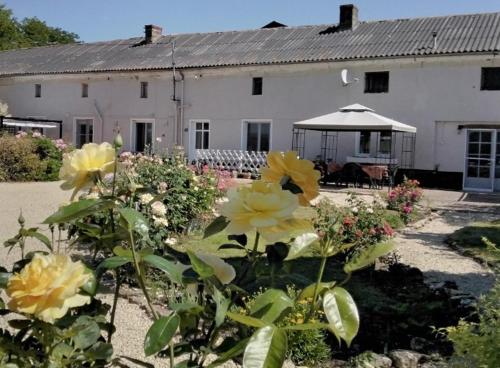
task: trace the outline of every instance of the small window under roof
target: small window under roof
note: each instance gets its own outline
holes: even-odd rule
[[[287,25],[281,23],[276,21],[271,21],[271,22],[267,24],[260,28],[263,28],[261,29],[276,28],[280,28],[287,27]]]

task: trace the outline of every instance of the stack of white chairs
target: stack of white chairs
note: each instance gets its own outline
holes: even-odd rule
[[[211,168],[216,170],[235,171],[239,173],[250,173],[254,175],[258,175],[259,168],[266,165],[267,156],[267,152],[248,151],[240,150],[228,150],[206,149],[198,149],[196,152],[196,161],[197,165],[207,165]]]

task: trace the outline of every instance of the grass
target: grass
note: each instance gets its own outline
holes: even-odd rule
[[[476,257],[489,264],[496,267],[500,267],[500,258],[499,251],[490,246],[489,248],[481,238],[485,238],[498,247],[500,247],[500,220],[493,220],[495,221],[479,222],[475,222],[456,231],[448,237],[449,242],[464,252],[464,254],[474,257]]]

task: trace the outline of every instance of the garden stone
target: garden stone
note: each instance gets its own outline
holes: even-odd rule
[[[328,363],[324,365],[323,366],[323,367],[328,368],[344,368],[348,367],[347,363],[346,361],[334,359],[335,360],[332,360]]]
[[[419,353],[413,351],[407,350],[395,350],[388,353],[393,362],[393,366],[396,368],[418,368],[418,364],[423,355]]]

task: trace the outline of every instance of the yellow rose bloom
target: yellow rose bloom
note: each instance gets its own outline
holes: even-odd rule
[[[70,308],[81,306],[90,303],[91,297],[78,294],[82,286],[92,279],[82,262],[73,262],[68,256],[51,254],[47,255],[36,254],[30,263],[25,266],[20,272],[11,276],[8,282],[6,292],[10,299],[7,307],[13,311],[33,315],[37,318],[46,322],[51,323],[65,315]]]
[[[294,211],[299,207],[298,197],[289,191],[284,191],[278,183],[268,183],[261,181],[254,181],[251,186],[244,186],[230,189],[228,193],[228,201],[221,208],[221,214],[229,220],[226,230],[229,234],[244,234],[256,230],[266,239],[272,241],[276,241],[280,239],[294,231],[305,228],[309,226],[309,222],[294,218]]]
[[[267,161],[268,167],[261,169],[262,180],[269,182],[280,183],[283,177],[288,176],[293,183],[299,187],[302,191],[299,195],[299,201],[301,205],[306,206],[310,204],[308,203],[319,195],[319,180],[321,175],[319,171],[314,169],[314,164],[308,160],[298,159],[297,152],[289,151],[284,154],[276,151],[270,151],[267,156]]]
[[[72,200],[79,190],[94,184],[94,178],[96,174],[102,176],[113,172],[115,163],[115,150],[108,142],[100,144],[93,143],[85,144],[81,149],[75,150],[64,155],[63,164],[60,170],[59,178],[65,182],[60,186],[64,190],[68,190],[73,189]]]

